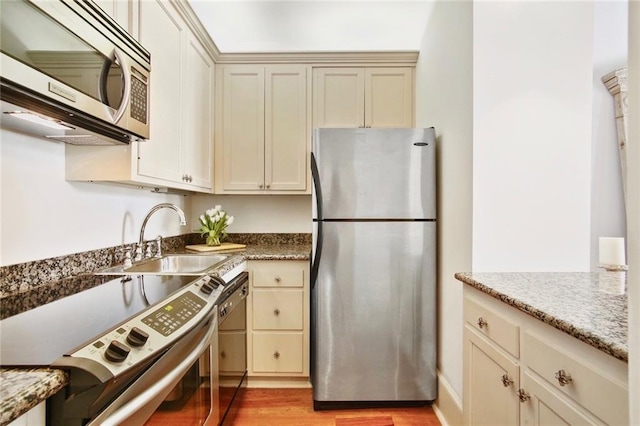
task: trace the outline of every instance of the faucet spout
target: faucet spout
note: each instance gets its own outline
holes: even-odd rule
[[[180,224],[184,227],[187,223],[186,218],[184,212],[180,208],[173,204],[169,203],[161,203],[151,208],[151,209],[147,214],[143,221],[140,232],[139,239],[139,246],[143,245],[144,239],[144,234],[147,222],[154,213],[159,210],[163,208],[168,208],[174,210],[179,215],[180,219]]]

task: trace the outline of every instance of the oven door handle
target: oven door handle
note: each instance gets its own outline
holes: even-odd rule
[[[147,389],[112,413],[105,419],[100,420],[100,425],[107,426],[116,426],[124,423],[144,406],[160,396],[164,391],[167,395],[190,368],[198,359],[210,344],[214,336],[217,332],[217,326],[212,325],[204,337],[188,355],[167,374]],[[213,321],[217,322],[217,317]]]

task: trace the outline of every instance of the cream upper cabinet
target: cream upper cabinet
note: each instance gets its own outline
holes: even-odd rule
[[[150,103],[150,137],[148,141],[132,143],[128,146],[104,146],[100,147],[66,146],[66,180],[93,181],[109,181],[153,187],[170,188],[209,193],[213,191],[213,174],[214,60],[170,1],[155,0],[139,1],[139,41],[151,54]]]
[[[414,127],[414,98],[413,67],[366,67],[364,68],[314,68],[314,127]]]
[[[223,65],[218,67],[216,85],[217,98],[216,123],[216,142],[215,193],[309,193],[308,156],[310,148],[310,95],[310,82],[307,76],[309,69],[307,65]]]
[[[552,425],[628,425],[628,373],[627,364],[541,322],[475,289],[465,286],[464,292],[463,419],[465,425],[512,424],[541,426]]]

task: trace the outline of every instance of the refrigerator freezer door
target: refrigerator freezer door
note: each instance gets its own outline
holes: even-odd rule
[[[435,262],[436,222],[324,222],[324,246],[316,283],[312,291],[312,318],[314,334],[312,348],[312,378],[314,401],[428,401],[436,399],[436,266]]]
[[[436,218],[435,167],[435,133],[433,128],[419,129],[406,128],[390,129],[339,129],[323,128],[314,130],[313,155],[317,165],[318,176],[314,176],[321,188],[323,200],[322,211],[324,219],[366,218],[377,219]]]

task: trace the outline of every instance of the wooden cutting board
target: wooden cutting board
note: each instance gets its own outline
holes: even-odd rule
[[[237,250],[246,248],[246,244],[240,244],[234,243],[224,242],[217,246],[209,246],[205,244],[191,245],[187,245],[185,249],[201,252],[213,252],[231,250]]]

